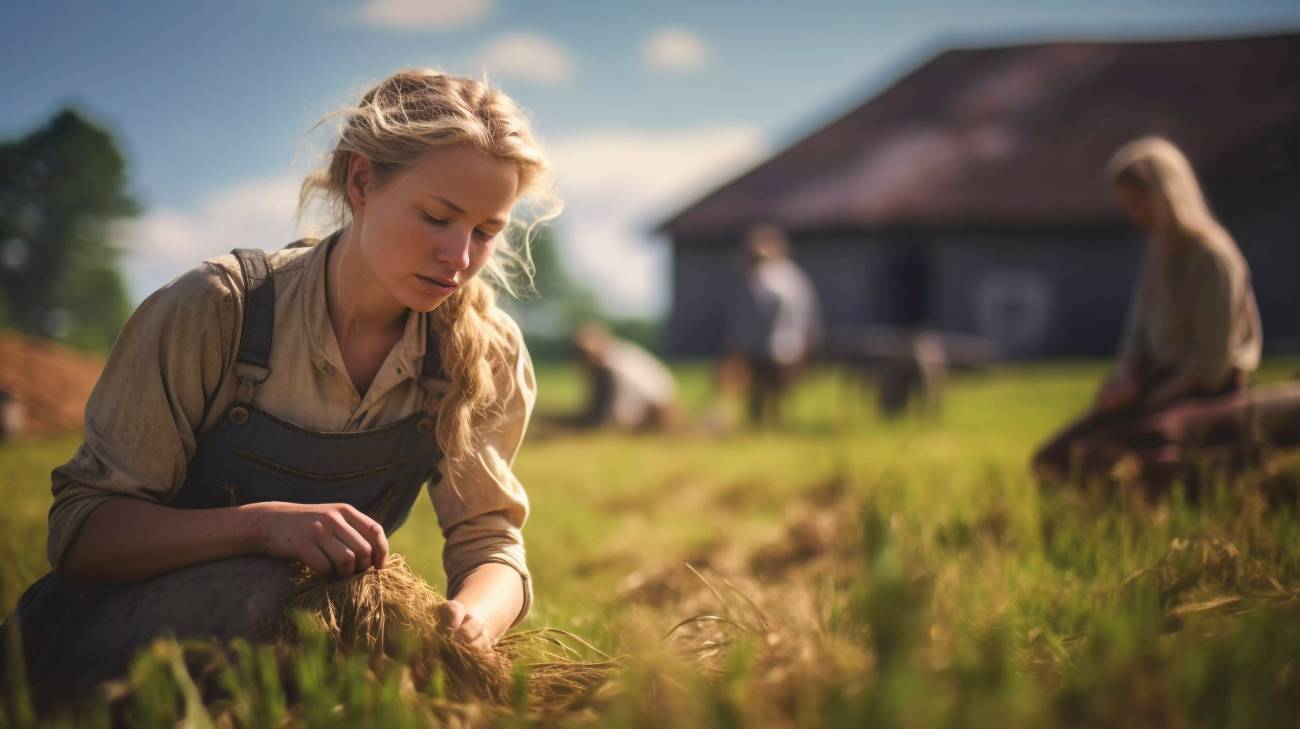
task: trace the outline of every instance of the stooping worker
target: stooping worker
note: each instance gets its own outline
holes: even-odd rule
[[[1131,307],[1117,363],[1098,392],[1092,410],[1052,438],[1032,459],[1036,471],[1045,481],[1105,474],[1125,455],[1137,456],[1146,477],[1163,478],[1177,474],[1180,465],[1172,455],[1182,456],[1177,434],[1186,430],[1181,422],[1196,412],[1186,406],[1202,404],[1209,398],[1234,398],[1243,394],[1249,374],[1257,368],[1261,352],[1261,326],[1247,264],[1232,238],[1211,215],[1189,162],[1171,142],[1150,136],[1133,142],[1118,150],[1108,168],[1117,201],[1131,223],[1147,236],[1145,263]]]
[[[575,351],[588,380],[588,396],[584,409],[573,421],[581,427],[634,431],[672,429],[679,421],[676,381],[668,367],[652,354],[634,343],[619,338],[598,323],[588,323],[578,328],[573,337]]]
[[[483,652],[530,609],[531,589],[521,534],[529,503],[511,468],[535,400],[534,372],[517,325],[494,304],[493,286],[506,282],[507,230],[517,200],[547,196],[548,166],[520,109],[504,94],[477,81],[426,70],[403,70],[367,90],[357,106],[338,112],[341,132],[325,169],[303,182],[302,204],[320,196],[338,207],[340,227],[330,236],[277,251],[241,250],[204,262],[149,296],[128,321],[87,404],[84,443],[68,463],[54,470],[47,553],[54,571],[27,590],[16,610],[32,679],[57,691],[61,681],[106,678],[123,669],[130,653],[167,631],[181,638],[259,639],[299,563],[322,575],[344,576],[385,565],[390,535],[402,524],[426,483],[446,540],[443,557],[449,598],[437,615],[444,627]]]

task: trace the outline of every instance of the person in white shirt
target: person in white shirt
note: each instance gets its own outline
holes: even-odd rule
[[[676,420],[676,385],[672,372],[652,354],[634,343],[617,338],[600,324],[586,324],[577,331],[574,338],[575,349],[587,373],[590,387],[586,406],[579,418],[579,424],[589,427],[604,427],[625,430],[661,429],[673,426]]]
[[[744,285],[729,314],[723,365],[724,388],[739,389],[741,383],[748,383],[748,413],[753,423],[770,425],[780,423],[782,400],[820,342],[822,330],[818,298],[810,278],[788,256],[789,242],[783,231],[769,223],[752,228],[746,239]]]

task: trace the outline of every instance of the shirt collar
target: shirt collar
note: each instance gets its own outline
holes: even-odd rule
[[[303,300],[306,329],[313,348],[313,355],[318,365],[327,361],[340,372],[346,371],[341,359],[333,361],[342,356],[334,345],[332,327],[328,314],[326,294],[328,254],[341,236],[341,230],[321,240],[305,255]],[[401,378],[418,377],[421,366],[430,314],[411,311],[407,318],[402,336],[395,346],[397,357],[397,366],[401,368]]]

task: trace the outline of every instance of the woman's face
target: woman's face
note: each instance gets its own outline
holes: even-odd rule
[[[349,190],[360,249],[379,284],[405,308],[425,312],[433,310],[478,273],[492,255],[498,235],[505,229],[518,192],[519,175],[513,164],[491,157],[465,143],[436,149],[419,162],[376,184],[371,174],[361,176],[370,180],[363,195],[356,189]],[[368,169],[368,162],[363,159],[353,163]]]
[[[1123,213],[1133,226],[1147,234],[1154,234],[1156,226],[1155,212],[1151,196],[1145,189],[1138,185],[1130,182],[1120,182],[1115,185],[1115,198]]]

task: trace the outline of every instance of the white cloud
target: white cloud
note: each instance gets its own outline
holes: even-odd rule
[[[485,18],[492,11],[493,0],[366,0],[356,11],[355,20],[367,26],[398,32],[417,32],[433,30],[446,30],[465,27]]]
[[[662,312],[667,303],[670,285],[668,247],[650,238],[648,229],[678,207],[736,175],[766,155],[767,146],[757,128],[738,124],[669,131],[607,130],[578,135],[550,144],[550,152],[557,170],[557,184],[567,207],[558,224],[561,243],[567,256],[565,262],[580,281],[594,288],[606,304],[619,313],[644,315]]]
[[[234,248],[257,248],[275,250],[302,236],[295,231],[295,218],[299,180],[286,177],[248,180],[206,196],[192,211],[164,208],[153,211],[123,226],[117,237],[126,247],[124,267],[133,292],[140,298],[207,258],[227,253]]]
[[[504,34],[487,43],[477,54],[478,61],[494,76],[507,76],[543,84],[560,84],[572,78],[575,64],[569,51],[548,36],[530,31],[519,31]]]
[[[651,34],[643,44],[642,53],[643,60],[649,67],[661,70],[685,73],[692,73],[701,70],[708,62],[710,54],[708,46],[700,36],[693,32],[682,28],[662,28]]]

